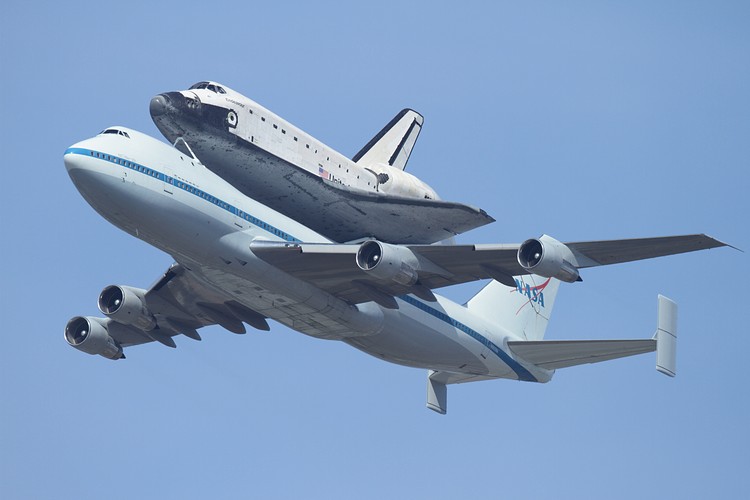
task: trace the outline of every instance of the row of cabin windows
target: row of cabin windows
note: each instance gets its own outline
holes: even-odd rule
[[[169,176],[165,176],[167,183],[198,196],[221,208],[228,210],[233,207],[217,198],[203,191]],[[158,172],[138,164],[113,156],[93,151],[90,151],[90,156],[116,163],[127,168],[144,173],[153,177],[160,177]],[[237,215],[249,222],[287,241],[298,241],[297,239],[286,233],[238,209],[235,209]]]
[[[158,177],[159,173],[148,168],[138,164],[113,156],[91,151],[90,154],[91,156],[109,161],[120,165],[133,170],[141,172],[153,177]]]
[[[214,197],[207,193],[192,186],[182,182],[168,176],[168,183],[169,183],[179,188],[196,195],[208,201],[213,204],[225,209],[229,208],[229,205]]]
[[[179,188],[201,197],[213,204],[231,212],[243,219],[287,241],[298,241],[297,239],[286,233],[244,212],[201,190],[170,177],[167,181]]]

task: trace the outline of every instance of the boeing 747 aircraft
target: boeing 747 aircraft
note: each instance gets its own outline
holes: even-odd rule
[[[395,244],[372,239],[344,245],[244,194],[188,154],[126,127],[109,127],[100,134],[71,146],[64,154],[65,167],[81,195],[103,217],[121,229],[169,254],[175,262],[148,290],[122,285],[107,286],[99,296],[98,305],[105,318],[76,316],[68,322],[63,336],[77,350],[115,360],[125,358],[125,348],[154,341],[175,348],[175,335],[200,340],[199,328],[215,323],[234,333],[245,333],[245,325],[268,331],[269,318],[310,336],[341,341],[385,361],[428,370],[427,407],[443,414],[447,410],[447,384],[501,378],[538,382],[549,382],[556,369],[657,350],[657,369],[671,376],[675,373],[676,305],[660,296],[657,331],[653,338],[636,340],[552,341],[543,340],[560,282],[577,282],[584,268],[724,246],[721,241],[702,235],[564,244],[546,235],[520,244],[464,245]],[[436,288],[488,278],[490,282],[464,306],[434,294]]]
[[[201,82],[184,91],[161,94],[151,99],[150,110],[153,120],[165,137],[184,153],[195,156],[206,166],[246,195],[294,219],[333,241],[344,242],[373,238],[390,243],[431,243],[443,240],[493,221],[484,211],[466,205],[442,201],[431,187],[404,170],[423,123],[423,117],[412,110],[403,110],[351,159],[344,156],[255,102],[224,85],[213,82]]]

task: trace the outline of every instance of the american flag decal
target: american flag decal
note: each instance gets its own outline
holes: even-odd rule
[[[324,179],[329,180],[330,180],[330,175],[328,171],[326,170],[321,166],[319,166],[319,176]]]

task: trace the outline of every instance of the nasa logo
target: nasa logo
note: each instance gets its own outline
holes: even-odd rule
[[[515,279],[516,286],[516,290],[520,295],[525,295],[528,299],[524,306],[531,303],[535,303],[544,308],[544,296],[543,291],[550,282],[551,278],[549,278],[543,283],[536,286],[532,286],[518,279]]]

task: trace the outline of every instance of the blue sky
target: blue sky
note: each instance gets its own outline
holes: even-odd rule
[[[275,6],[205,2],[102,2],[42,5],[13,1],[5,3],[0,24],[1,149],[5,159],[1,209],[3,346],[0,353],[0,498],[471,498],[736,498],[750,489],[746,469],[750,440],[747,380],[749,263],[747,253],[724,249],[586,271],[583,283],[562,286],[547,336],[552,339],[649,337],[654,331],[657,293],[668,295],[680,305],[677,379],[657,374],[652,355],[562,370],[548,385],[495,381],[450,387],[447,417],[425,410],[425,372],[381,362],[339,343],[311,339],[273,323],[271,332],[234,335],[215,327],[203,331],[203,343],[179,338],[176,351],[154,344],[131,349],[126,361],[114,362],[76,352],[63,341],[62,328],[72,315],[95,314],[97,293],[110,283],[147,287],[172,263],[169,257],[109,225],[84,202],[66,175],[61,157],[66,147],[111,125],[124,125],[160,137],[147,112],[150,97],[206,79],[217,80],[249,96],[344,153],[353,156],[400,108],[411,107],[425,115],[425,125],[408,169],[432,185],[443,198],[482,206],[498,221],[459,238],[461,242],[517,242],[544,233],[569,241],[705,232],[749,251],[750,173],[750,8],[746,2],[369,2],[282,2]],[[460,302],[479,289],[475,284],[444,292]]]

